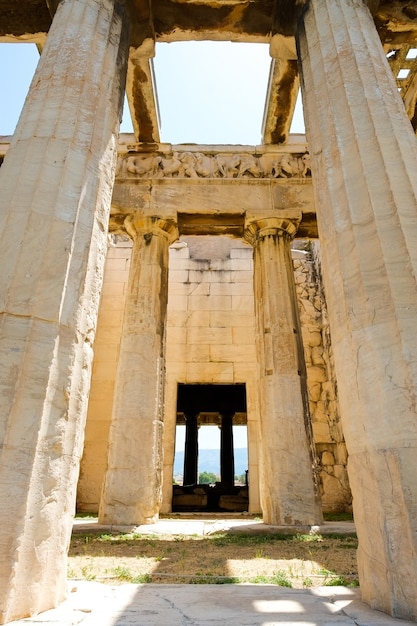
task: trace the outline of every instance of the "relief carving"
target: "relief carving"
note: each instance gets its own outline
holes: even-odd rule
[[[305,178],[311,175],[310,162],[310,157],[308,153],[300,154],[268,154],[257,156],[248,153],[226,154],[206,154],[202,152],[176,151],[170,156],[155,154],[151,156],[138,155],[128,155],[120,167],[121,172],[145,178],[223,178],[227,179],[240,178]]]

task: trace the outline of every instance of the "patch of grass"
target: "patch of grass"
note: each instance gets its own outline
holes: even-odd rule
[[[115,577],[116,578],[123,581],[130,582],[132,581],[132,575],[128,567],[122,566],[118,566],[112,570]]]
[[[323,582],[323,586],[349,586],[349,581],[345,578],[341,576],[338,576],[331,578]]]
[[[295,539],[295,540],[308,543],[309,542],[323,542],[323,538],[322,535],[318,534],[301,534],[297,533],[296,535],[291,538]]]
[[[324,512],[323,515],[323,519],[326,521],[353,521],[353,513],[345,512]]]
[[[215,584],[237,584],[241,582],[239,578],[237,577],[217,577],[214,583]]]
[[[105,542],[109,542],[117,544],[121,544],[123,543],[142,539],[143,535],[137,533],[113,534],[104,533],[97,536],[97,541]]]
[[[272,584],[271,581],[270,577],[268,577],[264,575],[257,575],[257,576],[249,578],[248,582],[252,583],[253,584]]]
[[[292,588],[292,584],[291,582],[288,578],[286,572],[283,570],[279,570],[274,573],[274,575],[272,578],[272,582],[277,585],[279,586]]]
[[[248,546],[269,543],[276,541],[288,541],[293,540],[295,534],[285,534],[281,533],[271,534],[253,534],[241,532],[234,534],[220,533],[220,532],[208,536],[207,539],[220,546],[235,545],[241,545]]]
[[[131,578],[130,582],[136,584],[152,583],[152,576],[149,574],[141,574]]]
[[[127,582],[144,583],[148,582],[159,583],[168,581],[177,584],[189,583],[190,579],[196,584],[235,584],[241,582],[290,586],[297,588],[315,587],[326,583],[339,584],[357,577],[355,549],[357,545],[357,537],[337,534],[331,536],[323,535],[268,533],[259,534],[222,532],[202,537],[171,535],[142,535],[131,533],[75,534],[72,539],[69,565],[72,577],[106,581],[110,584]],[[339,582],[331,582],[339,577]]]
[[[92,571],[93,567],[92,565],[86,565],[81,568],[81,572],[84,579],[88,581],[92,581],[96,579],[96,574]]]

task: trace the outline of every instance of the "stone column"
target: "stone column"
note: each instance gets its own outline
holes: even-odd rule
[[[234,414],[221,414],[221,432],[220,455],[220,460],[221,480],[222,486],[234,486],[234,475],[235,471],[234,460],[233,425],[233,418]]]
[[[362,598],[373,607],[401,618],[417,619],[417,286],[417,144],[367,6],[360,0],[310,0],[299,22],[298,40],[304,107],[316,193],[319,232],[322,243],[323,267],[343,426],[349,454],[349,477],[353,495],[354,514],[359,540],[358,560]]]
[[[184,453],[184,460],[183,483],[185,485],[193,485],[198,483],[198,414],[190,414],[185,415],[186,423],[186,427]]]
[[[174,223],[154,217],[146,217],[136,214],[125,219],[126,231],[134,239],[114,396],[113,414],[109,440],[108,465],[103,488],[99,517],[100,523],[109,524],[143,524],[157,521],[161,502],[163,424],[163,396],[165,376],[165,329],[168,289],[168,246],[179,236]]]
[[[261,503],[265,523],[280,525],[311,525],[321,522],[321,511],[313,479],[311,450],[307,430],[307,416],[303,400],[302,377],[304,369],[302,352],[299,348],[300,336],[290,244],[298,226],[291,221],[278,218],[269,218],[250,223],[246,231],[246,238],[254,247],[254,285],[256,326],[260,380],[261,436],[260,449],[261,471]]]
[[[66,590],[66,556],[71,532],[91,370],[92,350],[107,242],[107,228],[115,165],[117,136],[123,98],[128,43],[128,24],[123,1],[115,0],[67,0],[59,5],[12,142],[0,172],[0,599],[0,624],[53,607],[65,598]]]

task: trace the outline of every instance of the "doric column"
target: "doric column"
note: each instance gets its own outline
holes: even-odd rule
[[[221,414],[221,430],[220,453],[220,460],[221,482],[222,486],[234,486],[234,474],[235,470],[234,459],[233,424],[233,418],[234,414]]]
[[[261,470],[261,499],[264,521],[271,524],[288,525],[308,525],[320,523],[321,512],[313,480],[311,447],[307,431],[309,427],[303,385],[305,367],[300,335],[290,244],[298,225],[287,219],[269,218],[250,223],[246,231],[246,238],[254,246],[254,283],[256,326],[260,380],[261,434],[260,450]]]
[[[198,414],[189,413],[185,415],[186,427],[184,453],[183,485],[193,485],[198,483]]]
[[[402,618],[417,619],[417,479],[417,166],[417,143],[369,12],[363,0],[310,0],[299,22],[298,42],[304,105],[316,195],[324,274],[343,426],[349,454],[349,473],[359,545],[358,558],[362,598],[376,608]]]
[[[157,520],[161,501],[163,422],[163,397],[165,374],[165,333],[168,287],[168,246],[179,236],[174,223],[157,218],[132,215],[125,219],[126,230],[133,239],[133,246],[115,387],[112,422],[109,439],[108,465],[103,488],[99,517],[101,524],[135,524],[152,523]]]
[[[0,607],[0,624],[56,606],[66,595],[66,554],[70,538],[90,379],[93,343],[107,242],[107,228],[115,165],[117,136],[123,98],[128,42],[128,24],[123,1],[119,0],[67,0],[59,5],[12,142],[0,172]]]

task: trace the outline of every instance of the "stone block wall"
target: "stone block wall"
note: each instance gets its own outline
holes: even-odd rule
[[[85,433],[84,452],[81,464],[77,496],[77,509],[81,512],[97,512],[106,465],[110,423],[112,412],[113,396],[125,301],[126,290],[129,271],[132,243],[128,237],[119,237],[111,239],[107,254],[103,286],[94,349],[94,356],[88,413]]]
[[[193,237],[181,237],[182,243],[171,245],[170,260],[167,335],[167,382],[166,387],[164,481],[163,492],[163,512],[169,512],[172,494],[172,467],[174,452],[177,384],[182,383],[230,384],[237,383],[246,383],[247,405],[248,452],[250,484],[250,512],[260,512],[258,481],[258,455],[257,448],[259,415],[255,342],[252,247],[238,239],[226,237],[205,236]]]
[[[321,278],[320,263],[320,245],[318,241],[310,242],[296,240],[293,246],[293,261],[300,319],[307,370],[307,380],[310,410],[315,447],[319,465],[319,481],[323,510],[328,512],[351,511],[351,496],[347,473],[347,453],[342,430],[337,395],[337,385],[333,364],[333,357],[324,290]]]

